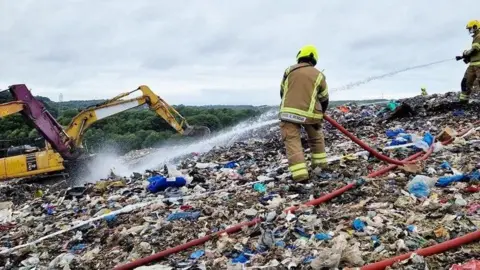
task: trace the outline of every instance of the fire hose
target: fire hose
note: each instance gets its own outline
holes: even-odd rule
[[[390,165],[380,170],[370,173],[367,177],[371,178],[379,176],[388,172],[397,167],[397,165]],[[418,152],[403,160],[404,161],[409,161],[414,160],[421,156],[421,152]],[[462,136],[474,128],[468,128],[464,130],[459,132],[457,136]],[[442,145],[447,145],[453,142],[455,138],[451,138],[446,141],[442,142],[441,141]],[[477,121],[472,124],[475,125],[480,124],[480,121]]]
[[[245,222],[234,225],[227,229],[211,234],[205,236],[188,242],[162,251],[158,253],[148,256],[114,268],[114,270],[123,270],[132,269],[160,259],[170,255],[204,243],[215,237],[225,233],[229,234],[234,233],[240,231],[244,227],[250,227],[262,222],[264,220],[261,218],[257,218],[250,221]],[[362,180],[358,180],[332,192],[313,200],[306,202],[303,206],[314,206],[328,201],[342,194],[350,189],[357,187],[363,184],[365,182]],[[294,206],[289,208],[284,211],[288,212],[288,211],[292,212],[296,211],[299,207]]]
[[[393,159],[375,150],[371,147],[356,137],[342,126],[334,120],[327,115],[324,115],[324,119],[344,134],[350,139],[364,149],[370,153],[377,158],[388,163],[398,165],[414,164],[417,161],[411,160],[399,160]],[[428,152],[424,155],[427,159],[430,154]],[[433,143],[430,147],[429,152],[431,148],[433,152]]]
[[[451,249],[456,248],[469,243],[480,240],[480,230],[476,231],[438,244],[425,248],[419,249],[418,250],[390,258],[375,263],[369,264],[360,268],[362,270],[382,270],[389,266],[393,265],[395,263],[409,258],[413,254],[417,254],[423,256],[429,256],[437,254],[442,253]]]
[[[262,218],[257,218],[252,220],[234,225],[228,229],[193,240],[188,242],[162,251],[157,253],[114,268],[114,270],[123,270],[132,269],[152,262],[187,249],[204,243],[219,235],[226,233],[228,234],[240,231],[242,227],[250,227],[262,222]],[[428,256],[444,252],[449,249],[463,245],[480,239],[480,230],[466,235],[453,239],[437,245],[415,251],[418,255]],[[314,206],[328,201],[342,194],[351,189],[363,184],[363,180],[358,180],[323,196],[304,203],[303,206]],[[383,269],[388,266],[400,260],[406,259],[413,253],[411,252],[362,267],[361,270]],[[362,143],[358,144],[366,150],[374,154],[376,151],[366,144],[361,141],[328,116],[327,115],[326,120],[336,127],[346,135],[353,140]],[[419,157],[417,161],[425,159],[429,157],[433,151],[433,143],[429,150],[423,156],[421,151],[399,162],[401,166]],[[367,176],[369,177],[375,177],[393,169],[398,165],[394,163],[395,164]],[[301,207],[293,206],[284,210],[287,212],[295,212]],[[442,143],[446,145],[454,141],[454,137]],[[471,128],[459,133],[460,134],[466,134]],[[385,156],[377,152],[381,160]],[[480,123],[479,120],[473,124]]]

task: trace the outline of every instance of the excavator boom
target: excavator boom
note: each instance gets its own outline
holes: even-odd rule
[[[143,85],[134,90],[121,94],[111,99],[84,110],[73,118],[65,132],[72,141],[76,149],[81,147],[84,134],[87,128],[97,121],[127,110],[147,104],[149,108],[162,118],[173,128],[179,133],[183,135],[204,136],[209,134],[210,130],[206,127],[201,126],[199,127],[189,125],[184,117],[178,113],[175,109],[154,93],[148,86]],[[128,99],[121,99],[139,91],[143,94],[139,97]]]
[[[23,102],[15,101],[11,102],[5,103],[4,104],[0,104],[0,118],[1,118],[20,112],[24,109],[24,105]]]
[[[148,87],[143,85],[132,91],[121,94],[105,102],[86,109],[73,118],[70,124],[65,130],[46,109],[42,103],[34,97],[24,84],[10,85],[9,90],[16,101],[0,104],[0,118],[16,113],[21,113],[28,122],[33,125],[36,129],[45,139],[47,143],[44,149],[21,147],[12,147],[8,148],[6,156],[0,159],[0,180],[24,177],[51,176],[56,173],[62,175],[65,170],[75,174],[82,171],[87,166],[83,162],[88,161],[88,156],[83,155],[82,141],[85,132],[91,125],[97,121],[126,110],[147,104],[157,115],[161,117],[179,133],[183,135],[208,135],[211,131],[206,127],[195,127],[188,125],[187,121],[171,106],[151,91]],[[121,99],[137,91],[143,92],[140,97],[128,99]]]

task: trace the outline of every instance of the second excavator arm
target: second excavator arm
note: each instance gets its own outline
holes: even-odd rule
[[[211,131],[206,127],[196,127],[188,125],[186,119],[171,106],[161,98],[154,93],[148,86],[143,85],[134,90],[121,94],[100,104],[87,108],[74,117],[65,131],[68,136],[77,148],[81,148],[83,137],[87,128],[97,121],[124,111],[147,104],[151,110],[161,117],[180,134],[188,136],[191,135],[207,135]],[[121,99],[130,95],[138,90],[143,94],[139,97],[128,99]]]
[[[0,104],[0,118],[1,118],[20,112],[24,109],[24,103],[19,101],[11,101],[13,102],[3,103],[5,104]]]

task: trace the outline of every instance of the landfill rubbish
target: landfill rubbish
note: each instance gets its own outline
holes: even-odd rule
[[[452,117],[457,95],[449,93],[443,95],[419,96],[395,102],[409,105],[416,113],[389,120],[377,113],[385,108],[382,104],[361,105],[353,103],[328,110],[327,114],[366,143],[392,159],[403,160],[415,153],[425,154],[418,140],[429,147],[436,144],[433,140],[453,138],[452,142],[432,152],[428,159],[415,163],[415,170],[398,168],[376,177],[368,178],[369,174],[384,168],[388,165],[365,151],[328,123],[324,124],[327,153],[330,161],[328,170],[314,170],[309,183],[300,186],[291,180],[285,153],[276,121],[238,137],[227,145],[216,146],[204,152],[184,152],[175,162],[166,164],[163,159],[156,165],[126,177],[95,179],[84,185],[72,188],[20,181],[0,184],[0,265],[7,269],[112,269],[164,251],[165,260],[144,263],[139,269],[308,269],[360,267],[431,246],[475,232],[480,226],[480,199],[478,170],[480,161],[477,154],[480,146],[468,142],[480,139],[480,134],[474,131],[462,138],[457,137],[457,130],[474,127],[480,105],[473,102],[462,107],[463,115]],[[408,256],[390,267],[397,269],[447,269],[479,259],[480,243],[476,241],[439,254]],[[322,200],[322,204],[304,204],[340,189],[342,193]],[[196,240],[196,245],[185,249],[168,249]],[[392,141],[402,138],[408,143],[389,149]],[[310,155],[304,133],[302,141],[308,161]],[[348,185],[363,178],[363,185]],[[135,154],[129,153],[124,159],[136,159]],[[461,181],[439,180],[464,177]]]

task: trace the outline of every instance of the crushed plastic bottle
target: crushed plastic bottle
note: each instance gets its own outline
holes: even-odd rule
[[[436,179],[427,176],[421,175],[416,175],[407,185],[407,187],[408,191],[416,197],[422,198],[424,197],[428,197],[430,193],[430,189],[435,185]]]

